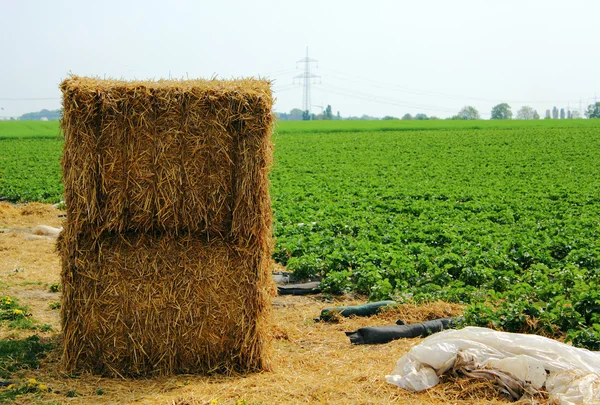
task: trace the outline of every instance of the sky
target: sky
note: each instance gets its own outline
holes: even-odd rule
[[[311,112],[318,113],[327,105],[343,116],[398,116],[420,113],[444,118],[455,114],[465,105],[473,106],[487,119],[494,104],[508,102],[514,113],[525,104],[534,107],[543,118],[546,110],[554,107],[575,110],[593,103],[596,94],[600,95],[600,39],[598,35],[600,0],[414,0],[366,1],[344,0],[290,2],[282,1],[166,1],[0,0],[0,117],[18,116],[27,112],[61,108],[59,83],[70,74],[128,79],[261,77],[272,79],[277,111],[288,112],[293,108],[302,108],[303,94],[302,80],[293,78],[303,74],[304,64],[296,63],[308,53],[317,63],[311,63],[311,73],[320,77],[311,80]]]

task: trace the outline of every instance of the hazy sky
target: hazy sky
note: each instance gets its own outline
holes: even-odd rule
[[[600,95],[600,0],[540,0],[322,1],[126,1],[52,1],[0,0],[0,116],[16,116],[26,112],[60,108],[59,82],[69,74],[132,79],[264,76],[273,79],[277,112],[302,107],[302,89],[292,78],[302,72],[296,61],[303,58],[308,45],[311,58],[319,60],[312,72],[321,76],[320,83],[312,85],[313,112],[320,112],[318,105],[329,105],[344,116],[366,114],[379,116],[423,113],[445,117],[455,114],[463,105],[474,105],[487,119],[492,105],[508,101],[514,112],[525,104],[533,106],[542,115],[554,106],[579,110],[580,97],[584,106],[592,103],[596,92]]]

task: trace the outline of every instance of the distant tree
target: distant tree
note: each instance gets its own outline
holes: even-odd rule
[[[581,117],[579,111],[572,111],[571,116],[572,119],[580,119]]]
[[[512,119],[512,114],[511,107],[506,103],[502,103],[493,107],[491,113],[491,119],[494,120],[503,120]]]
[[[516,115],[516,119],[523,120],[530,120],[535,119],[533,114],[537,114],[532,107],[528,106],[522,106],[518,111]]]
[[[538,120],[540,119],[540,115],[538,114],[537,110],[534,110],[533,120],[534,118],[534,120]]]
[[[547,108],[545,115],[545,119],[551,119],[551,111],[548,109]]]
[[[555,105],[552,110],[552,118],[554,119],[558,119],[559,114],[558,111],[557,107]]]
[[[586,117],[591,119],[592,118],[600,118],[600,102],[597,102],[594,104],[589,105],[587,110],[585,113]]]
[[[422,113],[419,113],[414,116],[415,121],[416,120],[428,120],[428,119],[427,115]]]
[[[290,111],[288,115],[290,120],[302,120],[303,118],[304,113],[301,109],[295,108],[291,110]]]
[[[452,117],[452,119],[465,120],[477,120],[481,119],[478,110],[471,106],[465,106],[459,111],[457,115]]]
[[[379,120],[379,118],[378,117],[370,116],[366,114],[363,115],[358,119],[363,120]]]
[[[325,120],[331,120],[333,119],[333,115],[331,106],[329,105],[328,104],[323,114]]]
[[[385,116],[381,119],[384,120],[399,120],[399,118],[392,116]]]
[[[431,116],[430,115],[429,120],[440,120],[440,118],[436,116]]]
[[[341,120],[342,119],[339,111],[337,111],[336,119],[339,120]]]
[[[410,113],[406,113],[402,118],[402,120],[412,120],[413,118],[411,114]]]
[[[303,111],[302,116],[302,120],[309,120],[311,119],[311,115],[308,110],[304,110],[306,111]],[[314,114],[313,115],[314,117]]]
[[[33,112],[24,114],[17,119],[21,120],[60,120],[62,116],[62,110],[51,110],[43,109],[38,112]]]
[[[565,112],[564,108],[561,108],[560,111],[560,119],[565,119]]]
[[[567,119],[571,119],[572,117],[571,112],[569,109],[567,112]]]

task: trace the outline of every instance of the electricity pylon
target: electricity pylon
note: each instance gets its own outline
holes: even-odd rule
[[[308,51],[308,46],[306,49],[306,56],[302,59],[297,62],[297,68],[299,63],[304,63],[304,72],[299,75],[294,77],[294,84],[297,78],[303,85],[303,100],[302,107],[303,111],[311,112],[311,80],[316,83],[316,79],[321,77],[310,72],[311,63],[318,63],[318,61],[314,59],[309,58]]]

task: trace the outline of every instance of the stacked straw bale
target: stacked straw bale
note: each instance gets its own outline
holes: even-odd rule
[[[268,323],[272,286],[271,276],[271,213],[267,175],[271,164],[272,98],[268,80],[131,82],[72,77],[62,82],[64,151],[62,163],[67,217],[58,245],[62,261],[63,300],[62,323],[64,333],[63,360],[67,371],[86,370],[109,376],[126,376],[181,373],[244,372],[268,369],[269,354]]]

